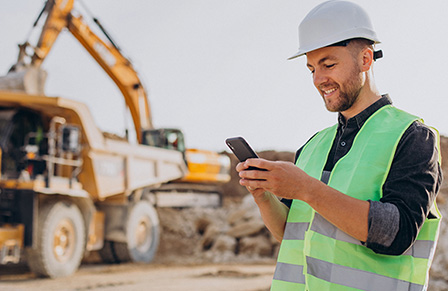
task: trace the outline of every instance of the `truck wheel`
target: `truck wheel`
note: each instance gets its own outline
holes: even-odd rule
[[[75,272],[78,268],[84,253],[86,240],[85,227],[82,215],[79,209],[76,205],[66,202],[61,201],[44,206],[39,212],[36,247],[27,249],[27,260],[31,271],[40,276],[53,278],[67,276]]]
[[[129,211],[126,227],[126,233],[127,243],[122,243],[114,242],[113,246],[115,251],[115,254],[120,262],[130,261],[137,262],[143,262],[148,263],[152,261],[154,257],[158,247],[160,236],[160,228],[157,213],[153,206],[148,201],[142,200],[132,206]]]

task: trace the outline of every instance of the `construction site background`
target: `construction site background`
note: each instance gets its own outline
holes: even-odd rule
[[[133,263],[121,265],[103,265],[98,255],[93,254],[83,261],[83,266],[73,275],[67,278],[40,280],[27,270],[26,265],[18,266],[0,266],[0,287],[24,288],[25,291],[31,284],[33,290],[47,290],[57,288],[66,288],[72,290],[87,290],[85,286],[102,288],[107,286],[114,290],[138,288],[139,284],[159,284],[155,290],[216,290],[229,290],[228,282],[234,282],[234,290],[268,290],[274,269],[279,244],[271,236],[265,227],[250,194],[238,184],[237,172],[232,170],[232,180],[224,186],[225,197],[223,207],[219,208],[159,208],[158,213],[162,227],[160,244],[154,262],[146,266],[140,263]],[[445,218],[442,222],[438,245],[430,273],[429,291],[448,290],[448,249],[446,216],[448,218],[448,181],[444,180],[437,199],[438,206]],[[282,160],[291,161],[295,158],[293,152],[264,151],[259,153],[261,157],[273,160]],[[444,176],[448,178],[448,137],[441,137],[442,165]],[[237,161],[231,154],[225,153],[231,157],[233,170]],[[214,283],[220,285],[209,289],[203,289]]]

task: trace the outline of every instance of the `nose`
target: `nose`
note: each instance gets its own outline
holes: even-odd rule
[[[315,87],[319,88],[320,85],[324,83],[328,82],[328,76],[321,70],[315,69],[313,75],[313,82],[315,86]]]

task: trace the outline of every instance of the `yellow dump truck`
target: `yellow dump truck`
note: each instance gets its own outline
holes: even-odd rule
[[[1,165],[0,188],[0,264],[18,263],[23,257],[36,275],[55,278],[69,275],[76,271],[84,255],[90,251],[98,251],[105,262],[151,262],[158,247],[160,231],[157,207],[219,206],[221,197],[218,186],[230,179],[229,172],[230,162],[227,156],[204,150],[185,149],[183,133],[179,130],[170,128],[156,129],[152,126],[150,110],[145,90],[135,70],[104,30],[106,41],[100,38],[90,30],[79,14],[72,14],[74,0],[48,0],[39,17],[46,16],[38,44],[33,47],[27,42],[21,48],[17,62],[5,77],[0,78],[0,141]],[[45,73],[39,68],[62,29],[68,29],[88,51],[120,89],[133,118],[137,138],[137,142],[130,142],[127,137],[119,137],[101,132],[95,125],[93,117],[86,105],[69,99],[45,96],[41,80],[45,79]]]

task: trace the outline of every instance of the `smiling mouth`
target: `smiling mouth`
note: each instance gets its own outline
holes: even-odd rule
[[[338,89],[336,88],[330,88],[332,89],[322,90],[324,94],[325,97],[330,95],[336,91]]]

